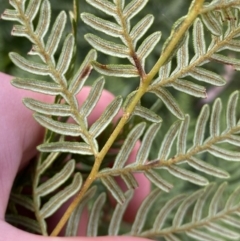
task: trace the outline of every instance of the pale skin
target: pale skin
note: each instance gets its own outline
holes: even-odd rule
[[[32,112],[25,107],[22,103],[23,97],[29,97],[51,103],[53,101],[53,97],[18,89],[10,85],[11,76],[0,73],[0,82],[1,80],[0,95],[1,99],[0,104],[0,187],[0,241],[69,241],[73,240],[90,241],[147,241],[147,239],[136,238],[132,237],[100,237],[92,238],[84,237],[86,231],[87,213],[84,216],[79,229],[79,237],[45,237],[31,234],[16,228],[5,222],[4,218],[9,196],[14,179],[19,170],[23,169],[28,163],[37,153],[36,146],[41,143],[44,133],[44,129],[36,122],[32,116]],[[142,201],[150,191],[150,183],[145,179],[143,175],[139,174],[135,176],[139,184],[139,188],[135,192],[133,200],[130,203],[125,216],[126,221],[132,221],[139,206]],[[89,122],[96,120],[101,113],[114,97],[111,93],[104,91],[100,100],[97,106],[89,118]],[[89,88],[85,87],[78,96],[79,103],[83,102],[89,92]],[[52,226],[56,225],[58,219],[62,214],[63,210],[61,210],[52,217],[49,225]],[[129,158],[130,162],[134,160],[140,144],[138,143],[135,147]],[[124,188],[124,184],[120,184]]]

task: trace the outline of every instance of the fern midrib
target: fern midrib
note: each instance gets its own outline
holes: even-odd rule
[[[145,82],[149,85],[153,79],[157,74],[158,73],[160,68],[165,64],[175,47],[178,46],[178,43],[182,37],[193,23],[194,21],[200,13],[202,8],[202,6],[205,0],[196,0],[198,1],[194,1],[193,5],[190,8],[186,18],[177,31],[174,33],[172,38],[165,50],[160,56],[160,57],[149,73],[148,73],[146,79],[145,77]]]
[[[230,215],[237,212],[240,212],[240,205],[235,205],[235,206],[226,210],[224,209],[213,216],[211,217],[207,217],[193,223],[189,223],[176,227],[165,228],[165,229],[159,231],[149,230],[151,231],[146,231],[141,234],[135,234],[136,236],[141,237],[150,238],[168,235],[169,234],[186,232],[190,231],[193,229],[200,228],[206,226],[215,221],[218,221],[222,219],[226,216]]]
[[[71,111],[78,123],[81,128],[81,130],[87,138],[90,146],[95,157],[97,154],[97,150],[95,150],[94,145],[95,147],[92,137],[89,133],[85,125],[81,115],[80,115],[77,107],[75,104],[74,99],[72,93],[68,90],[64,80],[62,74],[57,71],[53,62],[51,59],[50,55],[46,52],[44,47],[42,43],[35,34],[29,21],[28,18],[26,18],[24,13],[19,5],[20,3],[17,2],[18,10],[25,26],[26,26],[29,35],[34,41],[38,48],[39,54],[44,57],[45,62],[49,67],[49,69],[51,73],[61,86],[63,95],[66,97],[67,101],[71,107]]]
[[[90,145],[95,156],[97,155],[97,151],[93,148],[95,146],[93,142],[92,138],[89,134],[83,122],[76,106],[75,106],[73,98],[71,94],[67,89],[61,75],[55,68],[50,56],[49,55],[45,50],[45,49],[42,43],[35,34],[30,23],[28,18],[26,18],[25,14],[22,10],[20,1],[16,1],[16,3],[17,9],[20,14],[20,17],[22,21],[22,23],[27,29],[29,35],[33,40],[35,45],[38,46],[38,50],[40,55],[44,57],[45,62],[50,68],[50,70],[52,74],[62,87],[62,92],[66,97],[68,100],[69,105],[73,108],[72,111],[73,114],[77,120],[83,132],[86,136],[88,139]],[[33,181],[33,194],[34,210],[35,216],[37,220],[39,223],[41,231],[43,235],[48,235],[46,229],[45,221],[42,218],[40,214],[39,197],[36,195],[39,178],[39,176],[37,172],[36,174]]]
[[[141,78],[142,79],[144,78],[146,74],[141,63],[133,45],[133,43],[132,39],[129,34],[127,30],[128,30],[127,26],[126,17],[123,16],[123,13],[121,7],[121,1],[118,0],[117,4],[117,8],[116,10],[119,17],[121,21],[121,26],[123,30],[123,35],[128,45],[129,51],[129,53],[135,64],[136,69],[137,68],[139,75]]]
[[[62,217],[59,222],[56,226],[50,236],[56,236],[60,231],[64,225],[67,221],[71,214],[83,197],[85,193],[91,185],[96,178],[98,178],[98,172],[103,159],[111,147],[117,137],[122,130],[124,126],[128,120],[135,107],[138,103],[141,98],[147,91],[147,89],[152,80],[171,53],[174,48],[178,43],[178,41],[183,35],[196,18],[203,4],[204,0],[200,0],[195,2],[188,14],[189,14],[177,33],[176,34],[175,38],[173,38],[168,47],[164,53],[157,62],[151,71],[142,79],[142,83],[140,83],[140,87],[137,92],[130,104],[126,109],[122,117],[109,138],[101,150],[96,157],[94,165],[89,176],[79,192]]]
[[[212,55],[218,51],[218,49],[219,49],[228,43],[240,30],[240,28],[236,28],[235,30],[231,32],[228,36],[223,39],[225,40],[218,40],[216,44],[209,50],[203,55],[198,57],[198,58],[186,67],[177,72],[172,76],[168,78],[162,80],[158,83],[154,85],[150,86],[149,85],[148,91],[151,91],[159,87],[163,87],[175,81],[182,76],[185,75],[195,68],[197,66],[198,66],[205,61],[210,59]]]
[[[238,7],[240,3],[240,0],[238,1],[227,3],[223,3],[225,2],[221,3],[219,1],[217,6],[215,3],[215,5],[204,7],[206,8],[202,8],[201,12],[199,13],[202,14],[212,11],[220,9],[224,9],[234,7],[234,6]]]
[[[124,167],[125,168],[113,169],[109,169],[101,173],[101,172],[97,174],[97,178],[103,178],[109,176],[120,176],[118,175],[129,173],[142,171],[143,172],[145,171],[153,168],[166,167],[173,165],[185,160],[188,160],[193,156],[204,151],[206,151],[212,146],[215,144],[220,142],[226,140],[231,137],[231,135],[239,131],[240,131],[240,126],[237,126],[233,128],[228,132],[222,133],[221,135],[212,137],[203,143],[203,145],[198,145],[193,148],[190,148],[188,152],[185,154],[179,154],[167,160],[163,160],[153,161],[153,163],[150,162],[144,165],[140,165],[136,166],[133,165]]]

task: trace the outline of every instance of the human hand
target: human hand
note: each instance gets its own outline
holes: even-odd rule
[[[28,233],[14,227],[4,221],[4,217],[11,189],[13,182],[18,171],[23,168],[36,153],[36,146],[41,143],[44,132],[43,128],[33,119],[32,112],[25,107],[22,103],[22,99],[25,97],[29,97],[47,102],[53,102],[53,97],[18,89],[11,86],[10,81],[12,77],[6,74],[0,73],[0,79],[1,83],[0,92],[1,99],[0,106],[0,188],[0,241],[69,241],[73,240],[90,241],[144,241],[145,239],[130,237],[98,237],[94,238],[80,237],[82,238],[74,237],[45,237]],[[150,183],[140,174],[136,174],[136,178],[139,184],[139,188],[135,192],[134,197],[131,201],[126,212],[127,213],[126,220],[132,221],[138,208],[142,201],[150,191]],[[113,95],[106,91],[104,91],[101,98],[92,114],[89,116],[89,122],[92,122],[98,118],[104,109],[113,99]],[[78,96],[79,103],[82,103],[89,93],[89,88],[85,87]],[[133,161],[135,158],[139,144],[138,142],[130,156],[129,161]],[[84,236],[85,230],[79,230],[79,235]],[[81,228],[87,225],[85,219],[81,224]],[[56,223],[59,220],[51,220]]]

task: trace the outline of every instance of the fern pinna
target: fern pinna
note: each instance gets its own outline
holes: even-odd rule
[[[236,58],[227,56],[226,50],[239,52],[240,48],[239,0],[214,0],[206,4],[203,0],[192,1],[187,14],[176,21],[169,36],[162,45],[160,31],[146,35],[155,19],[150,13],[132,25],[132,19],[147,6],[148,0],[134,0],[126,2],[122,0],[85,0],[90,6],[107,15],[106,19],[91,13],[81,13],[82,22],[101,33],[101,37],[89,32],[84,37],[93,48],[86,56],[79,68],[75,68],[77,30],[79,15],[79,2],[73,1],[74,10],[69,13],[73,31],[65,36],[65,28],[67,21],[67,14],[62,10],[51,25],[51,6],[49,0],[9,0],[12,8],[4,11],[2,19],[20,22],[13,27],[12,35],[25,37],[29,39],[32,45],[29,55],[41,57],[26,58],[16,53],[9,54],[13,63],[23,70],[36,75],[48,76],[46,79],[15,78],[11,83],[17,87],[55,96],[55,101],[51,104],[28,98],[23,99],[23,103],[34,112],[35,120],[46,128],[44,141],[38,148],[40,154],[36,162],[31,168],[31,180],[17,182],[13,188],[6,220],[36,233],[49,236],[46,219],[54,214],[67,200],[74,197],[72,202],[54,230],[50,235],[56,236],[68,220],[65,236],[76,236],[83,209],[88,206],[90,213],[87,236],[95,236],[99,234],[101,214],[108,203],[106,192],[110,192],[118,204],[111,212],[107,229],[104,234],[113,235],[125,234],[142,237],[155,238],[162,237],[166,240],[219,240],[240,239],[240,234],[235,230],[240,227],[239,215],[239,186],[227,198],[223,195],[226,183],[216,185],[208,182],[214,178],[223,179],[230,178],[232,174],[208,161],[207,157],[233,162],[240,161],[240,153],[236,150],[240,145],[238,113],[238,90],[230,94],[225,113],[225,124],[222,120],[222,102],[220,98],[216,99],[211,110],[208,104],[203,106],[196,120],[182,110],[170,87],[178,91],[196,97],[207,98],[207,85],[222,86],[227,82],[220,74],[209,70],[209,61],[233,66],[236,71],[240,69],[240,61]],[[89,125],[87,119],[100,99],[106,81],[101,75],[123,78],[139,78],[139,87],[125,97],[119,96],[112,101],[94,123]],[[145,199],[139,209],[132,225],[124,228],[123,215],[133,195],[133,190],[139,186],[133,173],[142,173],[156,187]],[[148,93],[154,95],[157,100],[155,105],[162,103],[177,118],[161,138],[157,154],[154,159],[150,159],[150,150],[161,127],[166,125],[166,120],[156,111],[141,104],[142,97]],[[175,184],[171,179],[184,183],[188,182],[205,187],[189,194],[171,195]],[[100,74],[92,85],[89,93],[83,104],[79,104],[76,97],[89,78],[93,68]],[[159,45],[163,47],[160,56],[148,72],[145,64],[152,51]],[[97,62],[97,50],[108,56],[124,59],[120,64],[104,63]],[[155,209],[162,196],[164,202],[152,222],[147,222],[151,208]],[[140,138],[141,144],[134,162],[130,164],[126,161]],[[34,213],[35,219],[19,215],[15,205],[20,206]],[[122,108],[122,116],[115,127],[110,123]],[[116,180],[116,176],[121,178],[127,186],[128,191],[123,191]],[[27,195],[22,191],[28,185],[32,185],[32,196]],[[112,146],[119,151],[112,154]],[[191,142],[188,132],[193,133]],[[99,139],[105,133],[106,139]],[[188,50],[193,47],[194,54]],[[66,122],[71,117],[74,121]],[[112,163],[106,162],[110,158]],[[60,54],[56,55],[58,49]]]

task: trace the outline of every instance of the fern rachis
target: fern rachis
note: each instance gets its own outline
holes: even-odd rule
[[[106,195],[98,190],[109,191],[118,202],[110,219],[107,234],[111,235],[124,234],[150,238],[163,237],[167,240],[179,240],[178,233],[184,233],[195,240],[224,240],[228,238],[239,239],[239,234],[234,231],[234,227],[239,227],[235,214],[239,214],[239,205],[234,201],[238,196],[239,188],[232,192],[224,207],[220,206],[219,201],[227,184],[220,185],[215,194],[209,199],[214,186],[207,179],[214,177],[225,179],[232,175],[227,171],[208,162],[206,156],[227,161],[240,162],[240,153],[234,148],[240,146],[238,112],[237,104],[239,94],[237,90],[230,95],[225,112],[225,124],[221,123],[223,102],[219,98],[215,100],[211,112],[208,104],[203,106],[197,119],[191,118],[183,110],[169,87],[195,97],[206,98],[206,87],[198,83],[222,86],[226,82],[220,74],[209,70],[209,62],[228,64],[239,70],[239,59],[225,55],[225,50],[239,52],[239,36],[240,28],[238,17],[240,4],[238,0],[225,1],[217,0],[204,4],[203,0],[193,1],[186,16],[182,17],[174,24],[169,37],[162,46],[162,53],[148,73],[145,64],[154,48],[158,46],[162,33],[157,31],[145,37],[153,22],[153,15],[146,15],[134,25],[132,19],[137,17],[140,11],[146,8],[148,0],[133,0],[129,2],[122,0],[86,0],[89,5],[107,15],[106,20],[91,13],[80,13],[83,22],[101,33],[99,37],[93,33],[86,33],[85,38],[94,49],[90,50],[76,72],[73,71],[76,57],[76,33],[79,8],[77,2],[73,0],[74,10],[70,15],[73,32],[63,37],[67,18],[66,12],[62,11],[50,26],[51,6],[48,0],[36,0],[24,1],[10,0],[13,10],[6,10],[1,18],[20,22],[13,29],[12,35],[28,37],[33,46],[29,54],[39,56],[40,60],[26,58],[16,53],[10,53],[10,58],[17,66],[26,71],[37,75],[48,76],[48,80],[17,78],[11,82],[17,87],[56,96],[54,103],[49,104],[28,98],[24,99],[24,104],[35,112],[34,118],[47,129],[44,141],[38,148],[41,153],[34,168],[33,181],[33,198],[27,198],[16,188],[17,193],[12,194],[11,205],[21,205],[35,213],[34,228],[30,224],[29,220],[25,219],[29,229],[47,235],[46,218],[50,217],[68,198],[77,195],[51,235],[56,235],[69,218],[66,235],[76,235],[76,226],[83,209],[89,201],[91,209],[87,235],[97,236],[101,211],[107,202]],[[90,77],[93,68],[102,75],[124,78],[137,77],[140,81],[137,89],[127,94],[126,99],[119,95],[108,105],[101,115],[93,124],[89,125],[87,118],[93,111],[101,96],[105,83],[104,77],[100,76],[95,80],[84,103],[79,105],[76,96]],[[125,232],[121,230],[122,218],[126,208],[133,195],[133,191],[138,185],[134,173],[142,172],[147,179],[157,187],[144,200],[129,231]],[[161,117],[151,109],[141,105],[141,99],[148,93],[153,94],[178,120],[168,127],[158,144],[157,156],[153,159],[149,158],[151,148],[159,131],[168,126],[165,118]],[[188,196],[171,194],[176,183],[171,183],[171,178],[181,179],[207,188],[198,190]],[[149,210],[161,196],[167,197],[165,204],[160,208],[150,229],[143,229]],[[117,64],[105,64],[97,61],[97,50],[117,59]],[[134,162],[127,163],[128,158],[139,139],[143,139]],[[129,190],[124,192],[114,178],[120,176]],[[123,113],[115,127],[110,124],[122,107]],[[175,207],[176,212],[169,227],[166,221]],[[9,214],[8,220],[17,222],[18,214]],[[210,45],[207,40],[206,31],[210,32]],[[192,208],[192,217],[187,216],[187,211]],[[208,215],[204,209],[205,204],[209,206]],[[72,123],[66,122],[69,117],[74,118]],[[128,65],[118,58],[128,60]],[[193,133],[190,143],[188,133]],[[222,230],[219,236],[215,236],[218,230]],[[111,149],[118,150],[114,155]],[[63,45],[59,42],[64,37]],[[60,53],[56,58],[57,48]],[[188,39],[194,40],[192,45]],[[207,234],[201,230],[208,230]]]

